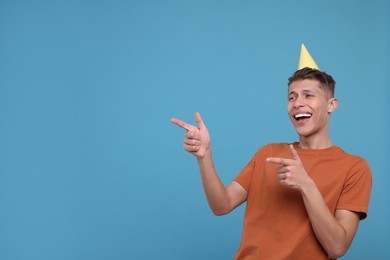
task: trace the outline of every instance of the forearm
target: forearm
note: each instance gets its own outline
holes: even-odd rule
[[[349,247],[350,243],[345,229],[331,213],[328,208],[320,192],[314,182],[312,182],[301,190],[302,196],[314,233],[322,246],[331,258],[337,258],[345,254],[345,253]]]
[[[205,157],[201,158],[197,157],[198,164],[200,171],[204,191],[211,209],[215,215],[222,215],[227,213],[231,210],[229,201],[226,190],[222,182],[218,176],[213,163],[212,158],[211,150],[206,152]]]

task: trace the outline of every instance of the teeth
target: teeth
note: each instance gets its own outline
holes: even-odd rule
[[[305,113],[301,113],[303,114],[299,114],[295,115],[295,118],[310,117],[311,117],[311,114]]]

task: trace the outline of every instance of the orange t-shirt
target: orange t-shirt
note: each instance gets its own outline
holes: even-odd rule
[[[277,164],[266,162],[266,158],[273,157],[292,158],[290,147],[286,144],[270,144],[260,148],[251,160],[234,180],[242,186],[248,193],[241,244],[234,259],[244,260],[251,259],[328,259],[327,255],[316,238],[311,226],[300,192],[280,185],[276,172]],[[366,218],[372,182],[370,169],[368,163],[360,157],[348,154],[336,146],[325,149],[302,149],[295,142],[294,145],[306,171],[316,184],[332,214],[338,209],[344,209],[360,213],[361,220]]]

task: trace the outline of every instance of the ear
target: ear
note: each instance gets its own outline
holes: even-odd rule
[[[332,113],[333,112],[337,109],[338,105],[338,101],[337,98],[331,98],[330,100],[329,98],[328,109],[328,113]]]

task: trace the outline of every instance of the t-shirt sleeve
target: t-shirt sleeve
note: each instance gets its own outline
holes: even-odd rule
[[[368,207],[372,185],[372,177],[370,168],[366,160],[362,159],[352,167],[350,172],[347,178],[336,209],[344,209],[360,213],[360,219],[366,219],[368,212]]]
[[[238,183],[248,192],[249,192],[250,186],[255,168],[256,163],[256,159],[259,153],[261,153],[262,149],[262,147],[251,159],[249,162],[233,180],[234,181]]]

